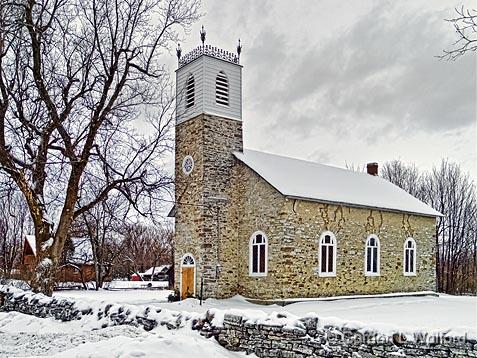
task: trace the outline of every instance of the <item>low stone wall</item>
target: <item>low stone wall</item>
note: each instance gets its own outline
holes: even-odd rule
[[[143,327],[147,331],[161,325],[171,329],[178,329],[188,324],[202,335],[208,338],[214,337],[222,346],[229,350],[253,353],[260,357],[304,358],[309,357],[354,357],[477,357],[477,342],[463,337],[429,336],[424,335],[411,337],[398,334],[387,336],[377,332],[331,326],[321,326],[318,317],[310,317],[291,319],[284,314],[269,315],[265,320],[247,318],[242,316],[211,310],[205,316],[195,313],[177,312],[150,306],[142,309],[136,306],[107,304],[94,307],[80,307],[72,300],[58,299],[0,286],[0,311],[16,311],[39,317],[52,317],[62,321],[91,320],[98,328],[126,324]]]
[[[105,304],[94,307],[86,305],[80,308],[74,301],[65,299],[58,299],[39,294],[0,286],[0,311],[14,311],[42,318],[52,317],[63,322],[84,319],[88,319],[93,327],[104,328],[108,326],[121,325],[127,324],[137,326],[141,326],[147,331],[151,330],[159,325],[166,326],[170,329],[177,329],[184,323],[190,320],[192,323],[192,317],[184,317],[178,312],[149,307],[141,308],[129,305],[121,305]]]
[[[197,322],[194,328],[200,330],[202,335],[209,337],[215,337],[220,344],[229,350],[236,351],[244,351],[248,354],[253,353],[260,357],[275,357],[294,358],[317,357],[427,357],[477,357],[477,342],[463,337],[438,337],[422,335],[410,339],[400,333],[390,336],[383,335],[376,332],[365,332],[355,329],[326,326],[321,328],[318,324],[318,318],[304,318],[299,320],[295,326],[289,327],[285,325],[263,324],[248,321],[241,316],[225,314],[222,327],[214,327],[210,318]]]
[[[74,302],[66,300],[59,300],[40,295],[29,295],[27,292],[23,293],[3,291],[2,293],[0,290],[0,303],[3,303],[0,309],[4,311],[15,311],[43,318],[49,317],[53,317],[58,320],[65,321],[71,321],[77,319],[81,319],[82,312],[74,307]]]

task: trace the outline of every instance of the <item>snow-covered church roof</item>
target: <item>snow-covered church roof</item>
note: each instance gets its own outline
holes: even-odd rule
[[[249,167],[281,193],[287,197],[353,206],[366,207],[394,211],[399,211],[433,217],[442,215],[440,213],[392,183],[380,177],[322,164],[250,150],[245,150],[241,152],[234,152],[235,157]]]

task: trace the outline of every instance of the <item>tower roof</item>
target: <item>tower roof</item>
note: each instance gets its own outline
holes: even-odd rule
[[[206,31],[203,25],[200,32],[200,37],[202,44],[193,50],[183,56],[182,55],[182,50],[179,43],[177,49],[177,54],[179,65],[179,69],[184,66],[190,63],[201,56],[204,55],[229,62],[235,64],[239,65],[240,56],[242,49],[240,38],[238,41],[237,50],[236,48],[237,54],[209,45],[205,45],[206,35]]]
[[[196,48],[183,56],[179,57],[179,68],[180,68],[188,64],[203,55],[209,56],[215,58],[229,62],[235,64],[239,64],[239,57],[237,54],[209,45],[201,45]]]

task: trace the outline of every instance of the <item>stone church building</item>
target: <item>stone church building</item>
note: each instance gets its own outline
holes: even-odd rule
[[[377,176],[377,163],[368,164],[368,173],[359,173],[331,166],[250,150],[244,149],[242,127],[242,67],[239,63],[240,44],[235,54],[203,44],[183,57],[178,49],[179,67],[176,72],[177,94],[177,118],[175,130],[175,205],[169,215],[175,217],[174,251],[175,255],[175,284],[182,297],[197,296],[223,298],[238,294],[255,299],[273,299],[430,290],[435,290],[435,234],[438,212],[389,182]],[[246,118],[252,127],[255,118]]]

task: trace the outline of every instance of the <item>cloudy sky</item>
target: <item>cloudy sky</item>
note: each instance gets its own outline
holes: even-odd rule
[[[422,169],[429,169],[444,157],[457,162],[477,180],[476,65],[476,54],[471,54],[454,62],[439,61],[436,57],[456,39],[451,25],[443,20],[454,15],[453,8],[461,3],[450,1],[328,1],[203,0],[203,17],[181,45],[184,54],[199,44],[199,31],[202,24],[207,28],[207,43],[235,52],[238,37],[242,39],[244,146],[250,148],[340,166],[348,164],[361,165],[371,161],[383,162],[396,159],[414,163]]]

